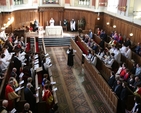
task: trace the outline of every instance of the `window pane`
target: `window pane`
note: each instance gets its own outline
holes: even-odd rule
[[[14,4],[17,5],[19,5],[24,4],[24,0],[14,0]]]
[[[42,0],[42,3],[45,4],[59,4],[59,0]]]
[[[76,6],[80,6],[85,7],[90,5],[90,0],[75,0],[74,5]]]

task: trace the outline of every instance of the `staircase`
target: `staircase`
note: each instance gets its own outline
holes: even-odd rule
[[[70,45],[70,39],[72,38],[73,39],[76,37],[63,37],[61,38],[43,38],[45,43],[46,48],[47,47],[58,46],[66,46]],[[39,46],[43,45],[42,44],[42,38],[38,38]],[[30,38],[31,45],[35,44],[34,43],[34,38]]]

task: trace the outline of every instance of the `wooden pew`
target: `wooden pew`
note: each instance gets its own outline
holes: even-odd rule
[[[84,70],[89,73],[92,78],[92,79],[96,85],[97,89],[104,98],[109,106],[113,113],[116,113],[117,111],[118,97],[113,93],[111,89],[107,83],[103,78],[101,74],[100,76],[100,72],[95,68],[97,67],[95,67],[89,63],[87,62],[89,61],[85,60],[84,65]]]
[[[50,81],[53,82],[55,82],[53,80],[51,68],[50,66],[48,69],[48,72],[50,77]],[[58,102],[56,91],[53,91],[54,103],[57,104]],[[44,54],[47,54],[46,47],[45,46],[44,39],[42,39],[42,45],[43,43],[42,47],[43,45]],[[56,87],[53,85],[52,88],[53,89]]]
[[[75,56],[74,59],[75,57],[79,64],[82,64],[82,56],[83,52],[82,51],[75,42],[71,37],[71,41],[70,39],[72,48],[76,50]]]

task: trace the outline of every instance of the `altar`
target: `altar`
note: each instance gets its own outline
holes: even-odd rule
[[[62,36],[63,34],[63,30],[62,26],[46,26],[46,31],[45,29],[46,33],[46,36]]]

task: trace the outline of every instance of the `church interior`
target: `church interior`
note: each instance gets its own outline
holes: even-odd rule
[[[6,112],[15,113],[141,113],[141,37],[141,0],[0,0],[0,79],[0,113],[8,113]]]

